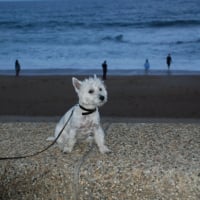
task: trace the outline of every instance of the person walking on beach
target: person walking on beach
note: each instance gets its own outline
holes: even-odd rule
[[[149,72],[148,71],[150,67],[150,64],[147,58],[144,64],[145,72]]]
[[[102,64],[103,76],[103,80],[106,80],[107,72],[107,64],[106,59]]]
[[[15,67],[16,77],[18,77],[21,69],[21,67],[18,60],[16,60],[15,63]]]
[[[170,54],[168,54],[167,58],[166,56],[166,61],[168,69],[169,71],[170,67],[171,63],[172,63],[172,59]]]

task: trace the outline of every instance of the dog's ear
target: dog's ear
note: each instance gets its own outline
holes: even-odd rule
[[[73,85],[76,91],[77,92],[78,92],[81,86],[82,82],[77,79],[78,78],[73,77],[72,80]]]

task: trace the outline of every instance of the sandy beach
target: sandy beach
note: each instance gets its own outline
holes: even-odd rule
[[[46,151],[36,156],[24,159],[8,160],[0,160],[0,199],[30,200],[35,199],[52,199],[75,200],[98,199],[119,200],[123,199],[132,200],[158,200],[162,199],[185,200],[199,200],[200,192],[199,184],[200,180],[200,140],[199,136],[200,128],[199,118],[200,114],[200,76],[186,76],[110,76],[105,82],[108,90],[109,100],[100,110],[102,118],[102,124],[106,134],[105,140],[112,152],[107,155],[100,154],[95,143],[90,148],[88,143],[82,142],[76,144],[72,153],[64,155],[55,144]],[[38,76],[26,77],[0,76],[0,157],[29,155],[45,148],[49,143],[46,138],[53,135],[57,120],[66,110],[77,102],[77,97],[71,82],[71,76]],[[135,119],[145,119],[142,123]],[[82,80],[84,76],[78,76]]]
[[[101,114],[106,117],[120,117],[143,118],[200,118],[200,76],[188,75],[175,76],[143,75],[139,75],[137,76],[110,76],[105,82],[108,92],[108,101],[100,110]],[[0,76],[0,89],[1,93],[0,100],[0,115],[3,116],[7,115],[18,116],[59,116],[64,114],[70,107],[78,102],[77,96],[72,85],[71,76],[24,76],[17,78],[13,76]],[[89,76],[76,76],[81,80]]]

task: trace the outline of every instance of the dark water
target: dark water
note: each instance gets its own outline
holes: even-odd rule
[[[168,53],[171,53],[173,59],[172,68],[175,70],[186,70],[193,71],[200,71],[200,0],[143,0],[141,1],[131,0],[62,0],[53,1],[0,2],[0,70],[13,69],[15,61],[18,57],[23,69],[65,69],[70,68],[87,69],[97,69],[101,68],[101,64],[106,58],[109,69],[118,70],[128,69],[131,70],[143,69],[143,65],[146,58],[150,60],[150,69],[155,70],[166,70],[165,58]]]

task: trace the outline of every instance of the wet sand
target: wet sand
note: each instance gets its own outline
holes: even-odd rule
[[[200,76],[188,75],[169,76],[149,75],[139,75],[137,76],[110,76],[105,82],[108,92],[108,102],[100,109],[101,115],[108,117],[155,118],[200,118]],[[0,76],[0,115],[19,116],[58,116],[62,115],[72,106],[79,101],[72,85],[71,76],[23,76],[18,78],[11,76]],[[88,76],[76,76],[82,80]]]

